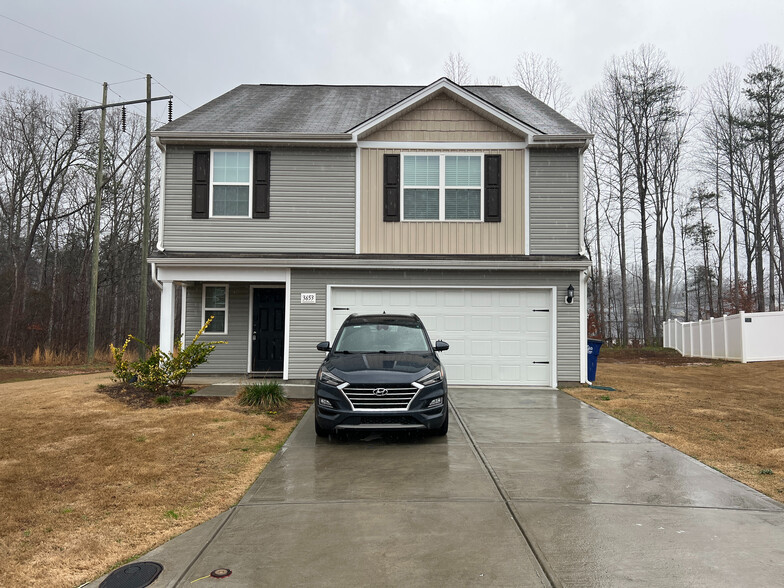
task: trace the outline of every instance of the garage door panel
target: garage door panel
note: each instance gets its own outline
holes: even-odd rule
[[[503,315],[499,317],[498,322],[498,327],[499,331],[504,332],[513,332],[520,333],[522,320],[520,316]]]
[[[472,291],[470,295],[471,299],[471,303],[473,307],[487,307],[489,308],[493,306],[493,298],[492,291],[482,290],[475,290],[477,291]]]
[[[347,309],[336,311],[331,309],[331,340],[345,318],[352,313],[384,312],[388,313],[419,314],[433,341],[441,339],[451,344],[447,352],[439,354],[447,370],[449,382],[463,384],[552,385],[552,313],[535,311],[549,311],[552,297],[551,291],[546,289],[438,288],[422,288],[356,287],[340,286],[332,288],[332,306]]]

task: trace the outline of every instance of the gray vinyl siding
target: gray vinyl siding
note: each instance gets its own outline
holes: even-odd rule
[[[271,149],[270,174],[270,219],[223,218],[191,219],[193,151],[210,149],[168,146],[166,152],[166,167],[163,242],[164,248],[171,251],[240,252],[266,253],[275,252],[305,252],[354,253],[355,246],[355,149]]]
[[[557,376],[559,381],[580,381],[579,349],[580,345],[579,292],[580,272],[496,272],[339,270],[291,270],[289,373],[291,379],[313,379],[324,354],[315,349],[316,344],[326,338],[326,293],[327,285],[383,285],[440,286],[502,286],[557,287]],[[300,304],[300,293],[316,293],[316,304]],[[573,304],[567,305],[564,301],[569,284],[575,285],[575,296]]]
[[[204,333],[199,341],[227,341],[227,344],[218,345],[205,364],[195,369],[193,373],[246,373],[248,366],[249,308],[249,285],[232,283],[229,287],[228,308],[228,331],[226,335]],[[199,284],[188,287],[186,298],[186,326],[183,340],[186,345],[191,341],[203,324],[202,298],[203,284]]]
[[[579,252],[579,218],[581,205],[579,191],[580,175],[578,149],[530,149],[529,191],[530,203],[530,253],[534,255],[543,254],[575,254]]]

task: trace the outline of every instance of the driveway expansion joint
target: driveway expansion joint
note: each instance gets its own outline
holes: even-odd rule
[[[563,584],[558,580],[554,571],[550,566],[541,550],[525,529],[507,494],[496,473],[479,447],[465,423],[457,408],[450,398],[449,405],[469,443],[491,479],[504,504],[506,509],[529,548],[542,574],[553,588],[560,588]]]

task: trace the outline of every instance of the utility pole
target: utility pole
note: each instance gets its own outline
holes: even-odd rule
[[[91,280],[89,302],[89,323],[87,353],[87,360],[91,365],[94,361],[95,341],[95,333],[97,310],[97,294],[100,236],[101,193],[103,185],[103,172],[104,142],[108,83],[104,82],[99,133],[99,145],[98,166],[95,185],[96,189],[94,217]]]
[[[147,73],[146,80],[147,97],[146,108],[145,166],[145,180],[142,225],[140,272],[139,309],[138,336],[141,342],[146,342],[147,314],[147,304],[148,268],[147,259],[150,234],[150,188],[151,154],[151,122],[152,116],[151,107],[152,103],[151,88],[151,75]],[[143,344],[139,343],[139,352],[140,358],[144,353]]]
[[[151,125],[151,104],[155,101],[173,99],[172,95],[151,98],[151,76],[147,74],[147,97],[143,99],[107,104],[108,83],[103,83],[103,98],[100,106],[81,108],[77,111],[81,117],[82,112],[101,109],[101,120],[99,130],[99,154],[96,181],[95,215],[93,231],[93,243],[91,277],[87,355],[88,363],[94,363],[96,322],[97,316],[97,297],[100,233],[101,191],[104,184],[116,174],[116,170],[104,180],[103,171],[105,124],[107,109],[142,103],[146,103],[147,109],[145,142],[146,148],[144,206],[142,227],[140,292],[139,309],[139,337],[142,341],[146,338],[147,288],[147,265],[146,261],[150,230],[149,225]],[[121,166],[130,159],[131,155],[142,144],[139,142],[120,165]],[[169,107],[169,123],[171,120],[171,101]],[[140,355],[145,350],[140,349]]]

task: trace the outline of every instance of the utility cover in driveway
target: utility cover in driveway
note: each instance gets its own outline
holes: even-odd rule
[[[553,335],[552,289],[534,288],[452,288],[336,287],[331,289],[330,314],[331,341],[345,318],[354,313],[415,313],[421,318],[433,340],[441,339],[450,344],[450,349],[439,355],[447,370],[448,381],[453,384],[554,386],[552,347]]]

